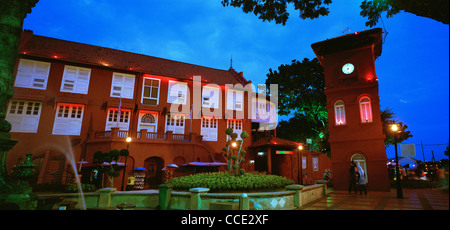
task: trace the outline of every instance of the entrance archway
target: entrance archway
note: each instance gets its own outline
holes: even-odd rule
[[[151,158],[147,158],[144,162],[144,167],[147,169],[146,174],[146,182],[144,188],[145,189],[154,188],[158,188],[158,185],[162,183],[162,178],[163,172],[161,171],[164,166],[164,161],[162,158],[158,157],[149,157]]]
[[[366,160],[364,156],[362,154],[358,153],[353,155],[352,154],[351,161],[354,161],[356,165],[361,167],[364,171],[366,175],[366,183],[368,183],[368,176],[366,164]]]

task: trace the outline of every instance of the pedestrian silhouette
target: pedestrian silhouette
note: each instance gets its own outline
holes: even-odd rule
[[[357,191],[357,168],[355,163],[353,162],[355,161],[351,161],[351,165],[349,169],[349,195],[351,192],[353,188],[355,192],[356,195]]]

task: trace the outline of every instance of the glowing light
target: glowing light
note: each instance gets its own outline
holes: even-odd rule
[[[51,56],[56,59],[58,59],[60,57],[56,55]]]
[[[127,137],[126,140],[126,142],[129,142],[127,143],[131,142],[132,138],[131,137]]]
[[[235,147],[233,148],[237,147],[237,143],[235,142],[234,141],[231,145],[233,146],[231,147]]]
[[[299,150],[302,150],[303,148],[302,144],[301,146],[300,144],[298,147]]]
[[[398,131],[398,125],[396,124],[392,124],[391,126],[391,130],[395,132],[396,131]]]

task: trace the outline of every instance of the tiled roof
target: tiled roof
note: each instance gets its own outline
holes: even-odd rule
[[[248,83],[241,73],[238,73],[232,69],[228,70],[222,70],[160,58],[139,54],[108,48],[85,44],[36,35],[29,31],[24,31],[19,49],[19,54],[23,56],[30,56],[47,59],[55,59],[63,61],[104,67],[132,72],[141,73],[152,74],[165,77],[173,77],[182,79],[191,80],[193,76],[199,75],[209,83],[214,83],[219,85],[240,83],[244,85]]]
[[[250,147],[253,148],[253,147],[270,146],[276,146],[289,147],[296,148],[301,144],[296,142],[288,140],[273,136],[268,136],[270,137],[263,137],[254,142]]]

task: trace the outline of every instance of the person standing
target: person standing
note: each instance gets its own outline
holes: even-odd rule
[[[358,166],[357,169],[358,169],[359,177],[358,181],[360,194],[362,194],[362,191],[364,191],[365,195],[367,195],[366,182],[366,176],[364,171],[361,166]]]
[[[355,195],[357,192],[357,169],[356,165],[352,160],[351,165],[351,166],[349,170],[349,195],[354,187]]]

